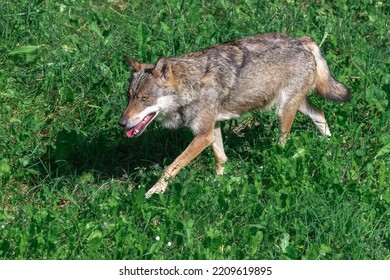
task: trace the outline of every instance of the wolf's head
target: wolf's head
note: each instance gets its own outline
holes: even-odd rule
[[[156,118],[158,114],[171,109],[174,103],[174,93],[176,90],[176,86],[174,78],[172,74],[171,65],[167,58],[161,57],[156,64],[145,64],[137,62],[126,56],[123,57],[133,71],[128,92],[129,96],[129,100],[128,105],[124,111],[119,121],[120,125],[126,128],[126,136],[130,138],[141,135],[148,125]]]

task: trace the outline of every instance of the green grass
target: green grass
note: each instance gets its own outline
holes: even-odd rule
[[[177,1],[173,0],[141,1],[65,1],[33,0],[1,1],[0,33],[0,259],[390,259],[390,50],[390,7],[387,1],[356,0],[330,1],[258,0],[235,1],[223,0]],[[180,173],[165,193],[146,200],[143,193],[154,184],[166,166],[187,146],[192,136],[189,130],[167,131],[155,123],[139,138],[127,140],[117,122],[125,106],[129,74],[121,55],[128,54],[140,61],[153,62],[160,56],[186,53],[217,43],[259,33],[276,31],[297,36],[310,35],[319,43],[335,76],[349,87],[353,95],[352,101],[343,105],[326,102],[313,96],[311,100],[324,109],[333,136],[328,139],[322,138],[308,118],[299,114],[294,123],[291,139],[283,150],[277,144],[277,121],[273,112],[246,114],[241,120],[224,123],[225,148],[229,159],[224,176],[215,177],[212,152],[208,149]]]

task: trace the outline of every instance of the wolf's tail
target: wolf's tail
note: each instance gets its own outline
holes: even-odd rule
[[[315,58],[316,64],[316,74],[315,89],[318,94],[324,98],[330,100],[338,102],[346,102],[351,99],[351,95],[347,88],[342,84],[334,78],[330,71],[324,58],[322,55],[319,47],[312,38],[306,36],[298,39],[311,51]]]

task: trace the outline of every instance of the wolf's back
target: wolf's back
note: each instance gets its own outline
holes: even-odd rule
[[[318,94],[324,98],[330,100],[338,102],[346,102],[351,99],[351,95],[347,88],[333,77],[323,56],[319,47],[312,38],[306,36],[298,39],[313,53],[316,63],[316,74],[315,89]]]

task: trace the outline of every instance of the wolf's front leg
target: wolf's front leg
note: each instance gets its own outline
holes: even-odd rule
[[[211,128],[207,134],[203,134],[197,135],[195,137],[183,153],[178,156],[173,163],[168,166],[164,173],[160,178],[156,184],[145,194],[146,198],[150,197],[156,193],[161,193],[165,191],[170,180],[172,180],[182,168],[183,168],[193,159],[197,156],[208,146],[214,142],[214,138],[213,129]]]
[[[148,191],[145,195],[146,198],[150,198],[153,194],[157,194],[162,193],[166,190],[168,184],[169,183],[165,181],[164,178],[160,178],[160,180],[150,189]]]

